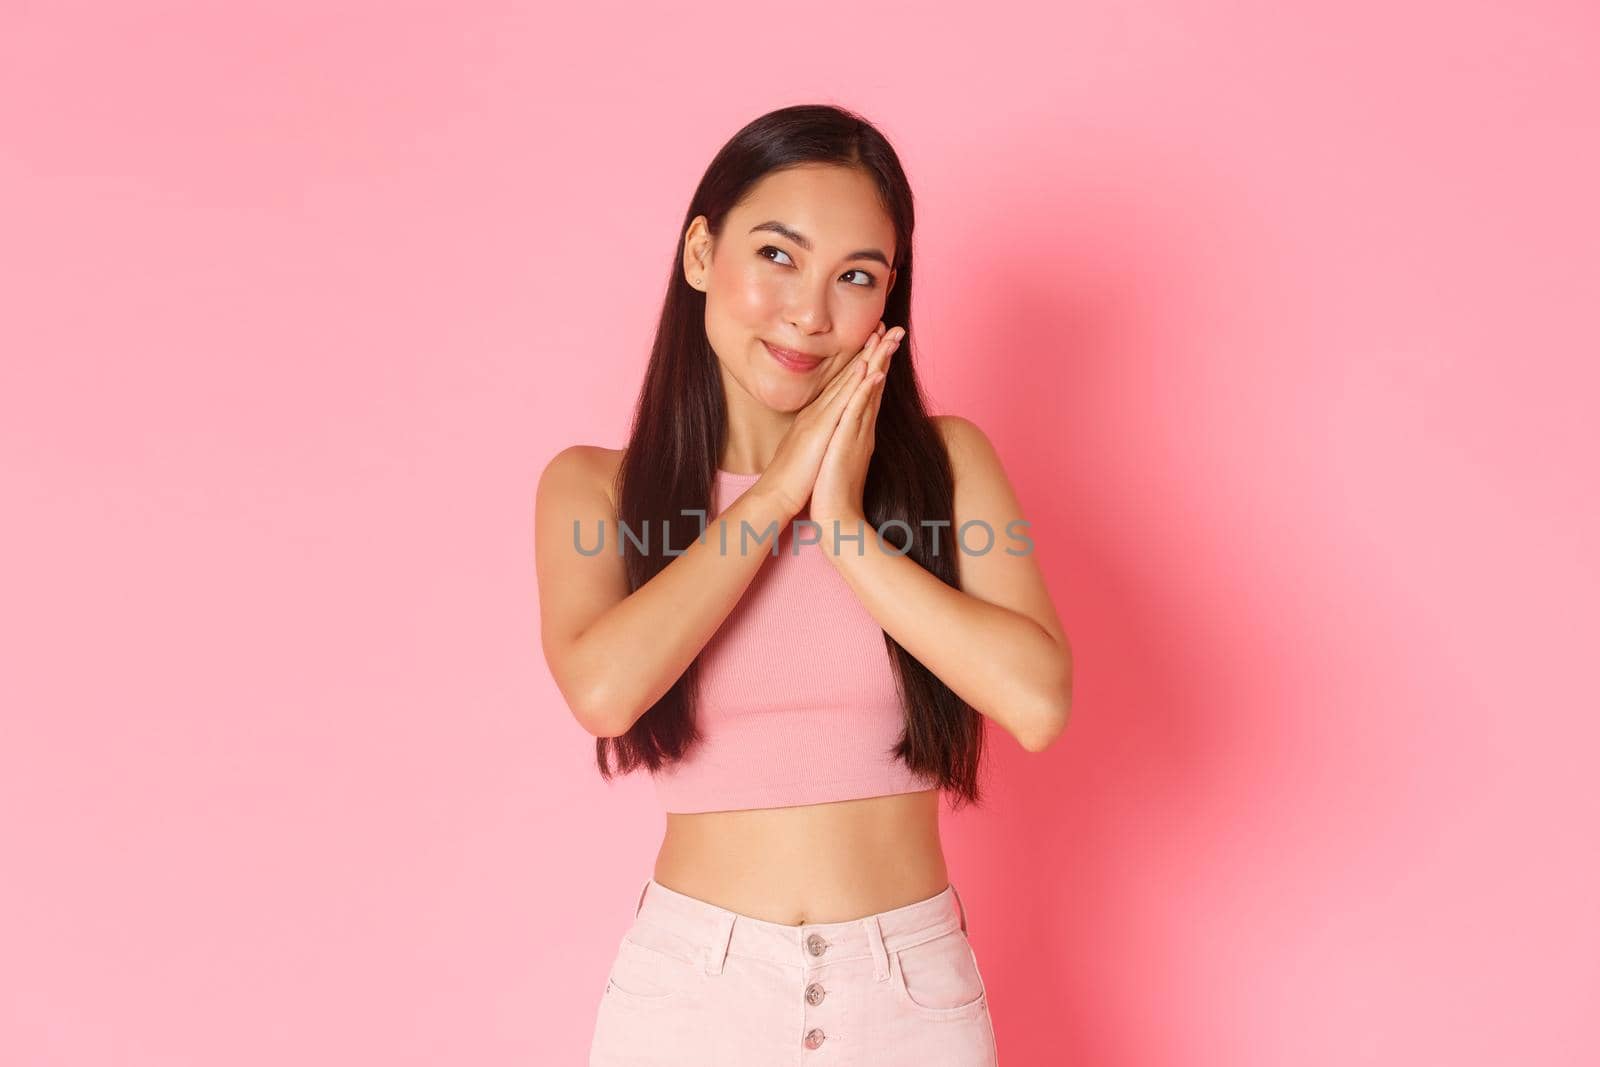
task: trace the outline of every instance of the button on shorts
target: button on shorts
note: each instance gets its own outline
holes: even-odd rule
[[[669,889],[649,877],[644,884],[634,920],[621,940],[600,998],[589,1058],[590,1067],[955,1067],[998,1067],[998,1053],[983,980],[967,933],[964,909],[953,885],[924,900],[855,920],[794,926],[752,918]]]

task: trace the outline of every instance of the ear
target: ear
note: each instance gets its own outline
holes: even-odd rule
[[[891,270],[890,275],[885,292],[885,296],[892,292],[897,276],[897,270]]]
[[[685,280],[694,288],[704,290],[706,278],[709,274],[713,241],[704,215],[699,215],[692,220],[685,234],[684,243],[683,266]]]

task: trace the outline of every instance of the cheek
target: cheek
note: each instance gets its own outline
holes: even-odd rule
[[[833,322],[843,345],[849,349],[848,355],[854,357],[871,339],[882,316],[882,302],[863,300],[848,301],[837,312]]]
[[[876,329],[883,310],[881,302],[862,300],[853,303],[839,321],[840,330],[846,336],[859,339],[858,349],[867,342]]]
[[[774,316],[785,306],[781,284],[772,271],[762,271],[758,264],[746,269],[741,269],[722,279],[718,291],[718,297],[725,304],[729,314],[743,322],[758,328],[768,328]]]

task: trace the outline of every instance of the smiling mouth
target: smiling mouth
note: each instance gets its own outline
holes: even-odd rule
[[[762,340],[763,344],[777,363],[787,369],[800,372],[808,371],[814,369],[824,361],[826,357],[818,356],[811,356],[804,353],[778,347]]]

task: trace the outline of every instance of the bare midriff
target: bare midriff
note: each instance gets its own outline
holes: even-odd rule
[[[802,806],[698,813],[667,813],[666,831],[652,874],[662,886],[743,915],[786,925],[848,921],[936,896],[949,884],[939,831],[939,790],[922,791]]]
[[[949,883],[939,832],[939,790],[928,790],[819,804],[697,813],[667,813],[665,833],[651,877],[672,890],[746,916],[787,925],[849,921],[939,895]],[[613,511],[617,508],[613,487],[622,452],[607,449],[601,479]]]

